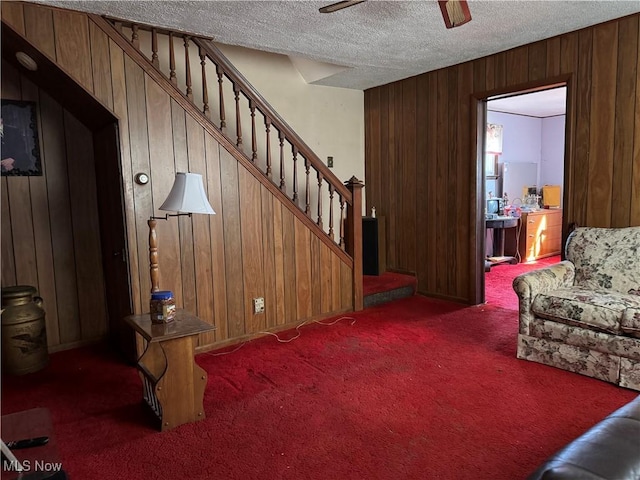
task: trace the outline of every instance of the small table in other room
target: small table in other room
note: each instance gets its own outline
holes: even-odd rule
[[[486,228],[494,229],[493,248],[493,255],[487,258],[485,262],[485,271],[490,271],[491,267],[506,263],[513,264],[517,264],[518,260],[514,257],[510,256],[504,256],[505,234],[505,229],[515,228],[518,224],[518,218],[507,216],[501,216],[491,219],[486,219]]]
[[[41,480],[48,479],[66,479],[67,477],[62,467],[56,444],[51,416],[49,410],[45,408],[36,408],[2,416],[1,421],[2,440],[6,443],[13,441],[40,437],[44,436],[48,437],[48,442],[42,446],[13,450],[13,454],[22,465],[24,470],[21,475],[8,466],[3,458],[2,479],[12,480],[17,479]]]
[[[138,368],[143,384],[143,395],[146,402],[160,420],[160,429],[164,431],[183,424],[204,419],[203,398],[207,380],[207,373],[195,363],[194,357],[197,335],[215,329],[215,327],[182,310],[177,310],[175,320],[165,324],[152,324],[149,314],[128,316],[125,320],[146,342],[146,349],[138,360]]]

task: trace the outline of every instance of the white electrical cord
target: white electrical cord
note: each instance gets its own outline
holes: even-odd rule
[[[307,324],[312,323],[327,326],[332,326],[344,319],[348,319],[352,320],[350,324],[352,327],[356,322],[356,318],[344,316],[337,319],[330,323],[326,323],[319,320],[312,321],[306,320],[296,326],[295,329],[297,333],[294,337],[287,339],[281,339],[276,333],[265,331],[256,332],[259,334],[274,336],[279,343],[288,343],[295,340],[301,336],[300,328]],[[233,350],[225,352],[212,352],[204,353],[201,355],[214,356],[228,355],[237,351],[250,341],[246,341],[241,343]]]

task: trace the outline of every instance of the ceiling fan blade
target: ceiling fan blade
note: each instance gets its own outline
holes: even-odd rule
[[[469,22],[472,18],[469,9],[468,4],[466,0],[438,0],[439,5],[445,22],[446,28],[454,28]]]
[[[331,13],[363,2],[367,0],[347,0],[345,1],[340,1],[321,8],[319,10],[320,13]]]

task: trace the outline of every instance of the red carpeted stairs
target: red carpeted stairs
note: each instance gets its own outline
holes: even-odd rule
[[[364,306],[369,307],[377,305],[402,298],[410,297],[416,293],[417,285],[417,280],[415,276],[391,272],[385,272],[379,275],[363,275],[363,284]]]
[[[489,304],[471,307],[414,296],[371,308],[344,318],[301,327],[299,339],[284,344],[269,336],[225,351],[197,355],[197,361],[210,374],[204,402],[207,419],[162,433],[155,431],[141,401],[142,385],[135,369],[122,363],[106,346],[88,347],[55,354],[46,370],[27,376],[3,379],[2,414],[38,407],[50,408],[62,459],[71,479],[86,480],[116,478],[131,480],[164,479],[396,479],[507,480],[522,479],[555,450],[634,397],[636,393],[594,379],[515,358],[518,316],[515,295],[509,287],[513,272],[536,266],[499,266],[487,275]],[[293,331],[280,334],[285,339],[296,335]]]

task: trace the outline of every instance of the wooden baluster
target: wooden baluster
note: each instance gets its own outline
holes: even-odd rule
[[[184,39],[185,57],[186,86],[186,95],[189,100],[193,100],[192,86],[192,82],[190,66],[189,45],[189,37],[190,36],[186,35],[182,38]]]
[[[285,174],[284,157],[284,141],[285,137],[283,132],[279,130],[278,137],[279,135],[280,157],[280,191],[286,192]]]
[[[329,184],[329,231],[328,233],[331,239],[331,240],[335,241],[334,237],[334,233],[333,210],[333,202],[335,187],[331,184]]]
[[[266,174],[269,179],[272,179],[272,161],[271,154],[270,139],[270,135],[271,119],[265,115],[266,140],[266,164],[267,168],[266,170]]]
[[[133,45],[136,49],[139,49],[140,47],[138,32],[139,26],[133,23],[132,28],[132,36],[131,41]]]
[[[158,47],[157,42],[157,31],[154,27],[152,30],[152,64],[157,68],[159,68]]]
[[[310,161],[306,158],[305,158],[306,180],[306,199],[305,214],[310,215],[310,175],[309,177],[310,169]]]
[[[252,134],[252,153],[251,160],[254,164],[257,159],[257,141],[256,137],[255,116],[255,106],[253,100],[249,99],[249,106],[251,114]]]
[[[322,190],[321,192],[323,181],[323,177],[322,173],[318,171],[317,173],[318,185],[318,198],[317,217],[318,215],[317,221],[317,225],[323,230],[322,207]]]
[[[225,108],[224,104],[223,83],[223,71],[219,65],[216,65],[216,73],[218,78],[219,88],[220,123],[220,128],[223,132],[226,127]]]
[[[210,118],[210,113],[208,101],[208,91],[206,75],[206,53],[199,47],[199,54],[201,62],[202,72],[202,83],[203,105],[203,114],[208,118]]]
[[[175,85],[177,85],[176,68],[175,57],[174,46],[173,33],[169,32],[169,55],[170,81]]]
[[[241,126],[240,103],[240,90],[239,86],[235,83],[233,83],[233,90],[235,99],[236,113],[236,133],[237,139],[236,146],[242,150],[242,133]]]
[[[297,161],[298,149],[295,145],[292,145],[293,163],[293,196],[292,201],[299,207],[298,190],[297,166]]]
[[[340,199],[340,214],[339,237],[339,245],[343,250],[345,249],[344,226],[344,217],[345,201],[343,196],[341,194]]]

